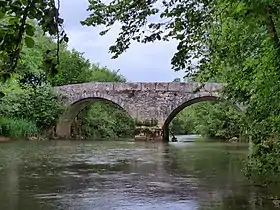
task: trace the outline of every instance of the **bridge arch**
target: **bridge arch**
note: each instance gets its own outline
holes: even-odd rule
[[[171,111],[171,112],[165,120],[163,124],[162,131],[163,129],[163,140],[168,142],[169,140],[169,125],[171,122],[182,110],[191,105],[194,104],[201,102],[208,101],[226,101],[225,99],[218,97],[220,96],[209,95],[207,96],[202,96],[191,99],[184,102]],[[238,104],[236,104],[232,103],[231,105],[238,111],[243,111],[245,108]]]
[[[60,117],[57,124],[56,129],[56,133],[58,137],[63,138],[69,138],[71,135],[71,126],[73,122],[73,121],[80,111],[81,111],[86,107],[94,102],[103,101],[107,103],[115,105],[125,112],[127,115],[131,117],[131,113],[126,109],[118,103],[110,99],[102,98],[104,97],[86,97],[88,98],[83,98],[74,102],[68,106],[66,110]]]
[[[77,114],[80,111],[90,103],[97,100],[108,100],[121,107],[133,118],[138,120],[141,122],[150,121],[156,119],[158,129],[162,129],[167,126],[179,111],[192,104],[200,101],[217,99],[220,95],[220,92],[223,88],[223,84],[215,83],[209,83],[189,82],[185,83],[175,82],[153,82],[117,83],[107,82],[109,83],[92,82],[90,83],[73,84],[55,87],[55,89],[61,96],[62,103],[70,108],[62,115],[57,126],[57,134],[60,136],[69,136],[70,134],[71,122]]]

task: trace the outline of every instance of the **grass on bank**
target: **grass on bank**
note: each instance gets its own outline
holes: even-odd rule
[[[1,117],[0,120],[0,136],[14,138],[25,138],[29,137],[36,136],[39,134],[39,130],[34,122],[25,119],[13,118]]]

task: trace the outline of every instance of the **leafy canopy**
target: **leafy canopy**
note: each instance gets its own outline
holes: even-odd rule
[[[64,20],[59,17],[59,0],[57,7],[55,0],[16,0],[10,1],[4,0],[0,0],[0,71],[0,79],[6,81],[16,70],[23,46],[24,43],[29,48],[33,48],[35,44],[34,37],[36,31],[35,26],[39,25],[44,32],[57,39],[58,43],[56,51],[59,52],[59,43],[63,41],[68,41],[67,36],[61,28]],[[52,62],[50,67],[51,73],[57,73],[58,55],[57,60]],[[51,53],[50,49],[47,53],[47,54]]]
[[[45,51],[49,49],[55,49],[56,43],[51,37],[44,35],[42,30],[39,26],[35,26],[34,47],[30,48],[24,44],[22,48],[20,60],[16,68],[16,72],[13,77],[4,83],[0,83],[0,91],[3,95],[0,99],[0,135],[15,137],[24,137],[38,135],[46,135],[52,137],[59,115],[65,110],[60,101],[60,97],[54,90],[52,86],[64,85],[76,83],[91,82],[124,82],[127,80],[117,71],[111,71],[107,68],[92,63],[81,53],[75,50],[68,50],[66,44],[60,44],[60,49],[59,53],[60,61],[58,67],[59,73],[52,77],[48,77],[44,67]],[[96,102],[81,111],[73,123],[72,127],[74,136],[91,138],[96,137],[121,137],[133,135],[134,122],[121,108],[101,102]]]
[[[214,0],[179,1],[179,0],[166,1],[150,0],[149,1],[143,0],[136,1],[124,0],[118,1],[114,0],[107,4],[99,0],[90,0],[90,5],[88,10],[92,12],[88,18],[80,23],[84,25],[91,26],[96,26],[101,25],[107,27],[99,35],[104,35],[111,29],[114,24],[121,23],[121,31],[116,41],[116,44],[110,47],[110,52],[114,53],[113,58],[117,58],[122,53],[129,48],[132,40],[143,43],[152,42],[158,40],[169,41],[171,38],[179,41],[177,48],[178,50],[172,59],[172,63],[175,70],[178,70],[187,68],[192,69],[189,64],[193,63],[193,59],[199,58],[206,53],[205,43],[198,41],[203,37],[207,37],[208,23],[214,19],[210,16]],[[149,20],[156,20],[150,22]]]
[[[223,21],[227,20],[228,16],[232,20],[236,19],[249,20],[256,18],[260,25],[266,27],[272,17],[279,19],[279,13],[280,3],[276,0],[187,0],[183,1],[179,0],[139,0],[135,1],[127,0],[114,0],[109,3],[104,3],[100,0],[90,0],[88,10],[91,12],[90,16],[80,23],[84,25],[91,26],[105,26],[104,30],[99,33],[104,36],[114,25],[121,24],[121,30],[115,44],[110,47],[110,52],[113,53],[113,58],[116,58],[129,48],[130,44],[134,40],[142,43],[153,42],[157,40],[169,41],[170,39],[174,39],[178,41],[177,51],[171,61],[175,70],[185,69],[188,74],[193,74],[200,66],[200,68],[210,61],[211,54],[216,51],[216,42],[219,38],[217,36],[213,37],[213,32],[217,35],[222,32]],[[273,31],[273,27],[269,26],[267,30],[276,42],[279,42]],[[247,28],[255,26],[253,21]]]

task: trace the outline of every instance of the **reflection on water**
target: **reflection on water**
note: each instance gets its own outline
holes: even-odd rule
[[[192,142],[180,142],[165,144],[155,143],[113,142],[103,142],[85,141],[81,142],[65,141],[54,141],[50,142],[21,142],[1,144],[0,151],[0,209],[11,210],[55,210],[59,209],[88,210],[96,209],[101,210],[139,210],[154,209],[159,210],[168,209],[229,210],[227,209],[240,210],[276,209],[272,199],[265,199],[268,195],[272,195],[273,189],[259,189],[248,184],[241,172],[242,166],[247,154],[247,145],[218,143]]]
[[[177,140],[181,142],[189,142],[196,141],[198,139],[202,139],[202,136],[200,135],[176,135]]]

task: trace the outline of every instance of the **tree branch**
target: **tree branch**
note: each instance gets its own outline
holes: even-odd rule
[[[15,50],[11,53],[10,57],[11,61],[11,65],[10,66],[9,71],[12,72],[14,71],[17,65],[19,57],[20,51],[20,49],[22,45],[22,40],[25,32],[25,28],[28,15],[30,8],[34,7],[35,5],[35,0],[29,0],[28,3],[23,12],[23,16],[21,19],[18,33],[18,37],[15,46]]]
[[[277,49],[278,48],[280,47],[280,43],[278,34],[277,32],[275,23],[273,19],[272,9],[269,7],[267,7],[266,10],[267,17],[266,21],[268,33],[271,38],[273,41]]]

